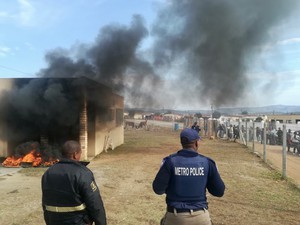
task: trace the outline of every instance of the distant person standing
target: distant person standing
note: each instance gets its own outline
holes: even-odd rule
[[[261,143],[262,145],[265,141],[264,142],[265,136],[265,128],[262,128],[261,131]]]
[[[224,132],[224,128],[222,124],[219,124],[217,128],[217,135],[219,138],[223,138]]]
[[[239,127],[235,125],[234,125],[233,129],[234,141],[235,143],[236,139],[239,139]]]
[[[161,225],[210,225],[212,224],[208,209],[208,205],[206,195],[206,189],[211,194],[218,197],[223,196],[225,189],[225,185],[220,176],[215,163],[213,160],[198,153],[198,142],[200,137],[196,131],[190,128],[186,128],[181,132],[180,137],[181,143],[183,148],[176,153],[164,158],[161,166],[153,182],[153,189],[155,193],[161,195],[166,193],[167,212],[161,221]]]
[[[190,127],[193,129],[197,131],[198,134],[201,130],[200,127],[197,123],[198,122],[194,122],[194,124]]]
[[[292,134],[291,129],[288,129],[287,135],[286,136],[287,150],[289,153],[292,142],[291,140],[292,138]]]
[[[279,127],[276,134],[277,136],[277,143],[278,145],[282,145],[283,143],[283,132],[280,127]]]
[[[261,128],[257,127],[256,128],[256,138],[259,143],[261,140]]]
[[[233,132],[234,134],[233,127],[231,124],[228,129],[228,138],[230,141],[233,137]]]
[[[294,134],[291,139],[291,143],[293,147],[293,151],[294,155],[296,152],[296,148],[297,150],[298,155],[299,153],[300,143],[300,139],[297,132],[294,132]]]

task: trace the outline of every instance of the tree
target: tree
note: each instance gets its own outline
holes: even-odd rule
[[[136,114],[135,110],[132,110],[132,109],[128,111],[128,114],[129,118],[134,118],[135,112]]]
[[[217,119],[221,117],[221,113],[217,111],[215,111],[212,113],[212,117]]]
[[[262,117],[260,117],[260,116],[256,118],[254,122],[261,122],[263,120]]]
[[[243,115],[248,115],[248,112],[245,110],[240,113]]]
[[[202,114],[200,113],[196,113],[194,116],[194,117],[201,118],[202,116]]]

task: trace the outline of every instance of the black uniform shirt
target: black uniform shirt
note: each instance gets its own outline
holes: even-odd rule
[[[79,225],[86,224],[90,221],[94,221],[95,225],[106,225],[106,215],[99,189],[95,183],[93,173],[85,166],[76,161],[67,159],[62,159],[62,160],[49,168],[42,177],[42,202],[44,213],[44,218],[47,225],[59,225],[70,224]],[[87,209],[71,212],[50,212],[46,210],[45,206],[70,207],[78,206],[85,203]]]

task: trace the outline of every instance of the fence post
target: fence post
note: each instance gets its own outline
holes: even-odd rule
[[[252,147],[253,152],[255,152],[255,142],[256,132],[255,127],[255,123],[253,120],[253,134]]]
[[[246,133],[246,146],[248,146],[249,134],[248,123],[247,120],[245,125]]]
[[[238,124],[239,140],[239,141],[243,140],[244,143],[244,140],[242,138],[243,134],[242,136],[241,125],[241,119],[239,119]]]
[[[266,132],[267,134],[266,127],[266,123],[265,121],[264,126],[263,141],[263,159],[265,163],[266,161],[266,135],[267,137]]]
[[[286,178],[286,125],[283,125],[283,138],[282,153],[282,177],[285,178]]]

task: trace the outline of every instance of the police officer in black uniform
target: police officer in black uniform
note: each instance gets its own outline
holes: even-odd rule
[[[155,193],[161,195],[166,193],[167,212],[161,221],[161,225],[212,225],[208,209],[208,205],[206,195],[206,189],[213,195],[219,197],[223,196],[225,190],[225,186],[220,176],[215,163],[212,159],[209,158],[197,153],[198,147],[198,142],[200,138],[197,132],[190,128],[185,128],[180,135],[181,142],[183,149],[163,159],[163,162],[153,182],[153,189]]]
[[[86,166],[80,163],[81,149],[79,143],[75,141],[68,141],[63,145],[62,152],[63,158],[57,163],[49,168],[44,174],[42,178],[42,205],[44,213],[44,219],[47,225],[85,225],[89,224],[102,225],[106,225],[106,215],[103,203],[100,194],[99,189],[95,182],[93,174]]]

